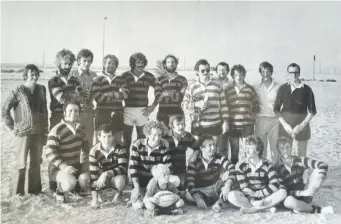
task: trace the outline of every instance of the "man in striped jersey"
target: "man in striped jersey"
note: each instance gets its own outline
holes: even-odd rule
[[[168,141],[169,145],[171,159],[173,170],[173,174],[178,176],[180,179],[180,184],[179,188],[181,191],[185,190],[184,187],[185,177],[187,164],[194,161],[196,159],[198,152],[196,145],[196,141],[194,137],[190,133],[185,131],[185,121],[184,116],[180,115],[172,115],[169,119],[169,127],[171,128],[165,136],[164,138]]]
[[[63,106],[66,101],[72,100],[76,99],[79,103],[82,99],[81,94],[82,91],[76,91],[76,89],[80,84],[78,78],[70,75],[71,69],[75,60],[75,56],[70,50],[63,49],[57,53],[55,62],[57,67],[57,71],[56,75],[51,78],[48,82],[48,87],[50,95],[50,108],[51,112],[50,121],[50,125],[49,129],[52,130],[53,127],[62,120],[64,116],[63,111]],[[50,190],[54,192],[57,186],[53,180],[51,180],[51,171],[52,167],[49,165],[48,171],[49,173],[49,186]]]
[[[77,58],[78,68],[72,71],[71,70],[71,75],[77,77],[80,83],[82,89],[83,101],[81,105],[82,106],[82,110],[80,114],[80,123],[85,126],[86,134],[87,138],[90,145],[93,145],[93,138],[94,126],[93,128],[94,118],[93,105],[91,93],[92,84],[97,75],[95,72],[90,70],[90,67],[94,59],[94,55],[90,50],[86,49],[81,49],[78,53]]]
[[[191,133],[193,134],[197,140],[201,134],[211,134],[214,138],[216,142],[219,135],[227,131],[228,127],[227,118],[228,120],[228,110],[224,96],[224,93],[218,80],[211,78],[210,71],[210,66],[206,59],[201,59],[196,63],[194,68],[196,72],[197,76],[197,80],[190,85],[187,89],[182,103],[182,107],[187,110],[191,113],[192,121]],[[194,109],[194,114],[193,111],[193,107]]]
[[[189,192],[194,199],[196,204],[200,208],[205,209],[209,205],[214,204],[212,208],[215,212],[220,212],[223,202],[227,202],[229,192],[230,192],[236,179],[235,174],[235,166],[225,157],[218,155],[215,146],[215,141],[212,135],[203,134],[199,139],[198,144],[200,148],[200,154],[196,160],[188,165],[186,175],[186,186]],[[228,171],[228,177],[225,182],[220,178],[222,171]]]
[[[151,121],[144,126],[144,134],[146,138],[139,139],[134,142],[131,151],[128,170],[131,176],[132,181],[134,187],[131,194],[131,198],[134,209],[135,208],[141,209],[143,206],[143,202],[142,200],[144,191],[148,183],[152,178],[151,168],[155,165],[162,163],[167,165],[171,168],[171,161],[169,148],[169,144],[166,140],[161,138],[164,127],[161,122],[155,121]],[[175,183],[176,188],[180,185],[180,180],[175,176],[171,176],[170,182]]]
[[[277,167],[277,171],[279,175],[281,182],[282,186],[288,191],[288,195],[284,201],[284,206],[289,209],[293,209],[295,213],[296,212],[325,213],[334,213],[332,206],[321,207],[311,204],[314,195],[317,191],[322,185],[326,177],[328,169],[328,165],[322,162],[304,157],[292,156],[292,140],[286,137],[280,137],[277,142],[277,146],[280,156],[280,163]],[[307,185],[304,184],[303,179],[303,172],[308,169],[313,169],[311,176]]]
[[[262,141],[259,137],[249,136],[245,139],[246,161],[236,164],[236,175],[241,191],[231,191],[228,196],[228,200],[234,205],[241,208],[241,213],[252,213],[268,209],[272,212],[276,211],[274,207],[286,198],[287,194],[285,190],[280,188],[280,184],[278,176],[271,163],[261,158],[264,149],[264,145]]]
[[[122,77],[115,74],[115,72],[119,64],[118,58],[114,55],[109,54],[104,57],[102,62],[103,68],[102,73],[94,81],[92,85],[92,95],[94,100],[96,104],[95,115],[95,125],[96,131],[102,124],[111,124],[112,132],[115,138],[115,142],[121,142],[122,137],[123,133],[123,100],[128,97],[127,90],[124,85],[124,81]]]
[[[228,87],[225,91],[226,104],[229,109],[229,129],[228,134],[230,138],[231,153],[230,154],[232,163],[236,164],[239,159],[239,141],[241,138],[244,143],[244,138],[254,133],[255,116],[259,111],[259,106],[258,101],[257,94],[255,90],[252,86],[245,82],[246,70],[242,65],[234,65],[231,71],[231,75],[233,79],[233,84]]]
[[[101,125],[97,131],[99,143],[94,146],[90,151],[89,155],[90,169],[90,186],[92,193],[92,197],[91,208],[99,208],[102,201],[101,193],[101,189],[106,187],[110,187],[116,189],[117,191],[112,202],[115,204],[117,204],[119,197],[124,189],[126,184],[127,178],[127,166],[128,160],[126,150],[125,148],[119,145],[114,143],[114,139],[111,125],[105,124]]]
[[[148,121],[148,117],[152,112],[158,104],[157,102],[161,94],[161,90],[159,84],[158,86],[154,75],[144,70],[148,63],[147,59],[145,55],[141,53],[134,53],[129,60],[131,70],[123,73],[122,76],[129,92],[128,93],[128,97],[125,101],[124,115],[124,131],[123,133],[126,146],[129,152],[131,141],[131,137],[134,125],[136,126],[137,138],[138,139],[143,137],[143,127]],[[150,87],[154,87],[154,94],[155,98],[153,104],[148,107],[148,92]]]
[[[166,75],[158,77],[157,80],[162,92],[162,94],[158,101],[159,105],[159,109],[157,115],[157,120],[164,123],[167,127],[169,123],[169,117],[172,115],[180,115],[184,116],[184,113],[181,107],[181,103],[183,99],[185,91],[188,85],[187,80],[184,76],[179,75],[176,71],[178,63],[178,59],[173,55],[167,55],[162,63],[166,71]]]
[[[88,170],[88,157],[89,147],[84,130],[78,122],[81,107],[79,103],[75,101],[68,101],[63,105],[64,118],[56,125],[52,128],[48,135],[47,143],[45,147],[46,152],[46,156],[49,162],[49,173],[51,176],[51,180],[57,183],[57,188],[56,197],[57,201],[65,202],[64,193],[69,192],[75,189],[76,185],[83,189],[87,189],[90,178]],[[77,178],[78,180],[78,186],[77,183]]]

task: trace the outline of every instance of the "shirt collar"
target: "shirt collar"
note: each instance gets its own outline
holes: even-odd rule
[[[143,72],[138,78],[132,71],[131,73],[133,76],[136,83],[139,79],[141,79],[145,74],[145,72]]]
[[[203,158],[202,158],[201,154],[199,158],[202,160],[202,161],[204,165],[206,170],[208,169],[208,165],[215,159],[213,157],[210,161],[206,162],[207,161]]]
[[[201,82],[198,76],[197,79],[197,83],[202,84],[200,85],[205,85],[205,86],[209,84],[212,80],[212,78],[210,75],[209,80],[209,81],[205,83]]]
[[[106,160],[110,154],[115,150],[115,148],[113,145],[111,148],[108,152],[103,149],[101,143],[98,144],[100,144],[99,151],[105,156]]]
[[[70,79],[71,75],[70,73],[65,79],[65,76],[61,75],[58,70],[57,73],[57,74],[62,81],[66,84],[68,83],[66,82]]]
[[[248,162],[250,169],[251,167],[252,172],[255,173],[257,169],[259,169],[263,164],[263,159],[260,159],[260,160],[255,166],[249,162],[249,164]]]
[[[82,70],[79,66],[77,70],[79,75],[80,76],[84,74],[90,75],[90,70],[87,71],[83,70]]]
[[[169,82],[176,79],[178,76],[177,72],[175,72],[175,76],[174,77],[170,79],[167,73],[166,77]]]
[[[113,78],[110,78],[104,71],[103,73],[102,71],[101,76],[104,76],[108,81],[110,84],[117,76],[115,73]]]
[[[298,88],[303,88],[304,87],[304,83],[301,81],[302,82],[298,85],[295,85],[289,81],[287,84],[289,85],[293,93],[293,89],[294,90]]]
[[[61,122],[65,124],[72,132],[75,136],[76,132],[76,131],[80,126],[80,124],[78,123],[76,123],[76,128],[75,128],[68,123],[67,123],[63,118]]]

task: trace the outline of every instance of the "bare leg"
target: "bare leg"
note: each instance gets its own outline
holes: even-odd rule
[[[118,175],[118,176],[113,177],[111,181],[112,182],[112,186],[114,186],[117,190],[117,191],[112,202],[113,204],[117,204],[119,200],[119,198],[126,185],[126,177],[122,175]]]
[[[228,195],[228,201],[235,206],[241,208],[248,208],[252,207],[252,206],[248,198],[240,191],[230,191]]]

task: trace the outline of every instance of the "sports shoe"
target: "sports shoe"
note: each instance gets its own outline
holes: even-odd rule
[[[322,207],[321,210],[321,214],[334,214],[335,212],[333,207],[331,206],[325,206],[327,207]]]

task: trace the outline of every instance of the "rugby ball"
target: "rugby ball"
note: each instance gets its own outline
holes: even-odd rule
[[[161,207],[166,207],[170,206],[175,203],[180,199],[180,196],[169,191],[161,191],[157,193],[152,197],[156,199],[157,199],[158,204],[157,202],[156,204]]]

